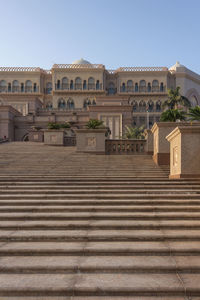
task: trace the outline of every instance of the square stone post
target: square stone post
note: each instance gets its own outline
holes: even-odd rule
[[[79,152],[93,153],[100,154],[105,154],[105,142],[106,138],[105,133],[106,133],[106,129],[78,129],[80,130],[76,130],[76,151]]]
[[[153,155],[153,135],[151,130],[149,129],[145,129],[144,132],[145,137],[146,141],[145,152],[150,155]]]
[[[154,124],[151,130],[153,134],[153,148],[154,146],[153,153],[153,159],[156,164],[161,165],[169,165],[170,163],[170,145],[168,141],[167,142],[166,137],[176,126],[177,128],[177,123],[175,122],[157,122],[159,123],[154,123]]]
[[[181,126],[175,128],[166,138],[170,143],[170,174],[169,178],[173,179],[186,178],[200,178],[200,126]]]
[[[64,130],[58,129],[60,130],[49,129],[51,130],[44,130],[44,144],[49,145],[54,145],[63,146],[64,144]]]

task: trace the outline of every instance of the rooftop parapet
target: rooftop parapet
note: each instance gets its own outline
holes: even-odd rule
[[[102,64],[54,64],[52,68],[55,69],[103,69],[106,67]]]
[[[121,67],[119,68],[115,71],[122,72],[141,72],[148,71],[146,72],[152,71],[150,72],[155,71],[168,71],[168,68],[166,67]]]
[[[45,70],[38,67],[0,67],[0,72],[40,72],[44,73],[51,74],[51,71],[49,70]]]

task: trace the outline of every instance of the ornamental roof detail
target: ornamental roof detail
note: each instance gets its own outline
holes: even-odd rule
[[[129,71],[133,72],[144,71],[168,71],[168,68],[166,67],[121,67],[116,70],[117,71],[124,71],[122,72],[126,71],[129,72]]]
[[[41,72],[50,74],[52,72],[49,70],[44,70],[38,67],[0,67],[0,72]]]
[[[102,68],[100,69],[104,68],[104,65],[100,64],[55,64],[54,63],[53,68],[62,69],[77,69],[82,68],[89,69],[93,68],[91,69],[97,69]]]

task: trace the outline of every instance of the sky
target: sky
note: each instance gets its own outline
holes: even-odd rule
[[[21,66],[40,67],[46,69],[50,69],[54,63],[68,64],[78,59],[83,58],[93,63],[104,64],[108,70],[124,66],[163,66],[170,67],[178,61],[200,75],[200,0],[73,0],[0,0],[1,13],[0,18],[1,37],[0,42],[0,66]]]

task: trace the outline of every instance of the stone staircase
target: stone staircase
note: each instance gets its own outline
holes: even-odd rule
[[[155,166],[150,156],[129,156],[77,155],[73,149],[27,145],[12,143],[9,149],[6,143],[0,146],[0,291],[0,300],[22,300],[85,299],[123,300],[127,299],[140,300],[167,300],[200,299],[200,180],[183,180],[169,181],[168,176],[168,169]]]

